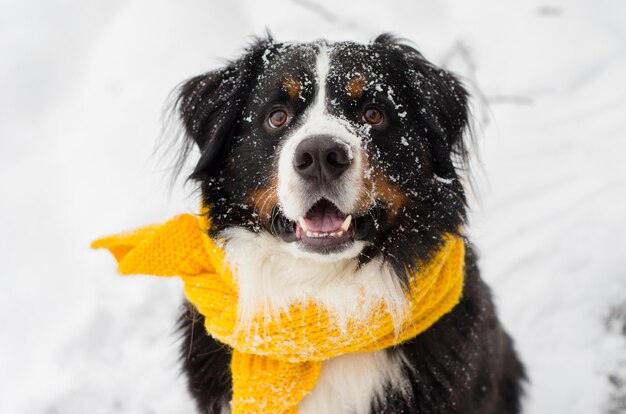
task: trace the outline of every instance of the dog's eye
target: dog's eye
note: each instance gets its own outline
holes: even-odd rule
[[[270,127],[275,129],[283,127],[287,122],[289,120],[289,116],[287,112],[283,109],[276,109],[270,113],[267,122]]]
[[[364,122],[373,125],[378,125],[382,124],[384,120],[384,116],[382,111],[375,107],[369,107],[364,110],[362,118]]]

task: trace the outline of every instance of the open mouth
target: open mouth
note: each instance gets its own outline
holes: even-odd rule
[[[321,199],[313,205],[305,215],[300,217],[296,222],[289,220],[277,211],[273,221],[273,231],[286,242],[297,242],[302,250],[323,254],[338,253],[350,247],[357,240],[364,240],[370,238],[374,231],[376,226],[375,218],[377,215],[373,209],[364,215],[356,217],[342,212],[330,201],[326,199]]]

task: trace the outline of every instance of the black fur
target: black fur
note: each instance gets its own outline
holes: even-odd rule
[[[440,247],[445,233],[456,233],[466,221],[466,205],[459,170],[468,156],[464,136],[468,124],[467,93],[455,77],[427,61],[419,52],[388,35],[380,35],[370,46],[346,42],[332,45],[333,65],[328,77],[327,93],[333,104],[327,109],[334,115],[358,123],[364,107],[372,102],[384,108],[387,116],[384,130],[373,128],[362,137],[373,166],[406,195],[406,201],[399,206],[388,200],[378,200],[370,213],[376,223],[364,238],[371,245],[360,255],[361,264],[380,254],[395,268],[399,278],[403,278]],[[221,69],[193,78],[183,85],[177,105],[189,142],[199,145],[201,156],[192,177],[200,183],[204,203],[210,206],[211,237],[230,227],[243,227],[255,232],[266,231],[277,234],[277,223],[288,231],[290,224],[280,217],[280,206],[274,204],[269,213],[262,213],[250,200],[254,193],[270,186],[276,175],[276,163],[282,137],[301,124],[300,117],[312,101],[317,86],[314,73],[316,53],[323,42],[293,45],[276,43],[264,38],[248,48],[242,57]],[[510,339],[498,322],[488,288],[479,277],[474,254],[468,245],[465,286],[462,301],[455,309],[418,337],[386,352],[401,353],[409,364],[405,372],[412,385],[410,399],[390,389],[384,400],[372,402],[372,413],[453,413],[514,414],[520,411],[521,383],[525,376]],[[204,332],[201,317],[190,304],[181,319],[184,340],[182,354],[190,389],[202,412],[218,412],[222,404],[230,399],[230,349],[217,343]],[[289,106],[294,120],[282,131],[274,132],[264,128],[267,113],[278,103]],[[372,82],[357,99],[346,99],[344,81],[359,72]],[[292,97],[280,88],[280,83],[289,74],[304,80],[300,96]],[[400,212],[395,216],[390,213],[394,207]]]
[[[361,100],[371,101],[387,107],[390,113],[394,113],[394,102],[400,104],[406,113],[405,119],[390,116],[390,126],[383,131],[373,131],[369,151],[377,168],[384,170],[387,175],[397,177],[412,202],[401,206],[402,225],[386,220],[384,208],[378,223],[379,227],[373,247],[364,253],[370,256],[381,250],[400,276],[413,271],[417,258],[426,261],[442,242],[441,236],[446,233],[456,233],[465,220],[465,195],[454,162],[463,163],[467,155],[462,135],[467,122],[467,94],[458,81],[446,71],[435,67],[413,48],[399,43],[390,35],[380,35],[370,47],[347,43],[337,48],[336,59],[351,63],[337,68],[336,78],[341,79],[353,71],[385,73],[385,82],[392,86],[396,95],[392,103],[386,95],[373,91],[363,96]],[[348,111],[358,109],[360,103],[345,102],[346,107],[340,110]],[[382,59],[371,60],[372,54],[378,54]],[[449,181],[447,186],[433,177]],[[402,143],[402,137],[406,138],[408,146]]]
[[[412,385],[410,400],[404,395],[391,392],[384,401],[374,402],[372,413],[412,413],[479,414],[492,413],[505,414],[520,412],[521,381],[525,376],[524,369],[513,350],[511,338],[504,331],[497,318],[489,289],[480,278],[473,249],[468,245],[465,272],[466,278],[462,300],[454,309],[429,329],[412,340],[388,352],[399,352],[412,364],[404,370]]]
[[[184,304],[184,309],[179,320],[179,328],[183,334],[182,349],[182,355],[183,369],[187,376],[189,390],[194,397],[200,413],[220,413],[221,407],[231,399],[232,380],[230,372],[230,366],[231,350],[226,346],[221,344],[205,333],[204,318],[190,303]]]

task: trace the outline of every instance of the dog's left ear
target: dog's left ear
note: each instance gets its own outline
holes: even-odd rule
[[[186,136],[197,144],[202,153],[191,177],[196,178],[210,177],[216,174],[223,166],[243,108],[253,86],[253,81],[262,67],[259,63],[267,47],[271,46],[271,39],[264,39],[258,41],[247,50],[243,57],[222,68],[195,77],[187,81],[181,86],[177,104],[177,109],[185,130]]]
[[[412,47],[402,43],[392,36],[384,33],[375,40],[374,44],[384,45],[390,48],[395,56],[395,62],[401,69],[404,83],[415,89],[411,95],[411,104],[420,116],[420,121],[425,125],[434,159],[435,173],[441,177],[450,178],[456,178],[456,173],[453,160],[456,157],[467,160],[467,151],[463,137],[468,124],[468,93],[458,79],[451,73],[437,67],[425,59],[423,55]]]

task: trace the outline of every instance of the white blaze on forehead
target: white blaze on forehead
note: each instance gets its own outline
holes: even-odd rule
[[[355,207],[362,184],[362,161],[360,151],[361,140],[350,123],[330,114],[327,109],[328,100],[327,91],[328,76],[331,66],[330,50],[322,44],[316,59],[316,88],[314,101],[303,115],[301,126],[286,138],[280,152],[278,167],[279,182],[278,189],[279,200],[285,216],[293,221],[306,214],[311,205],[310,194],[304,194],[304,187],[301,179],[293,168],[293,160],[297,146],[305,139],[315,136],[324,135],[333,137],[338,143],[344,144],[348,147],[352,162],[352,167],[343,175],[338,183],[342,195],[341,199],[333,200],[339,209],[346,213],[350,213]]]
[[[316,97],[310,111],[309,116],[312,117],[323,115],[326,111],[326,84],[330,67],[330,58],[328,48],[321,46],[316,62],[316,70],[317,86]]]

